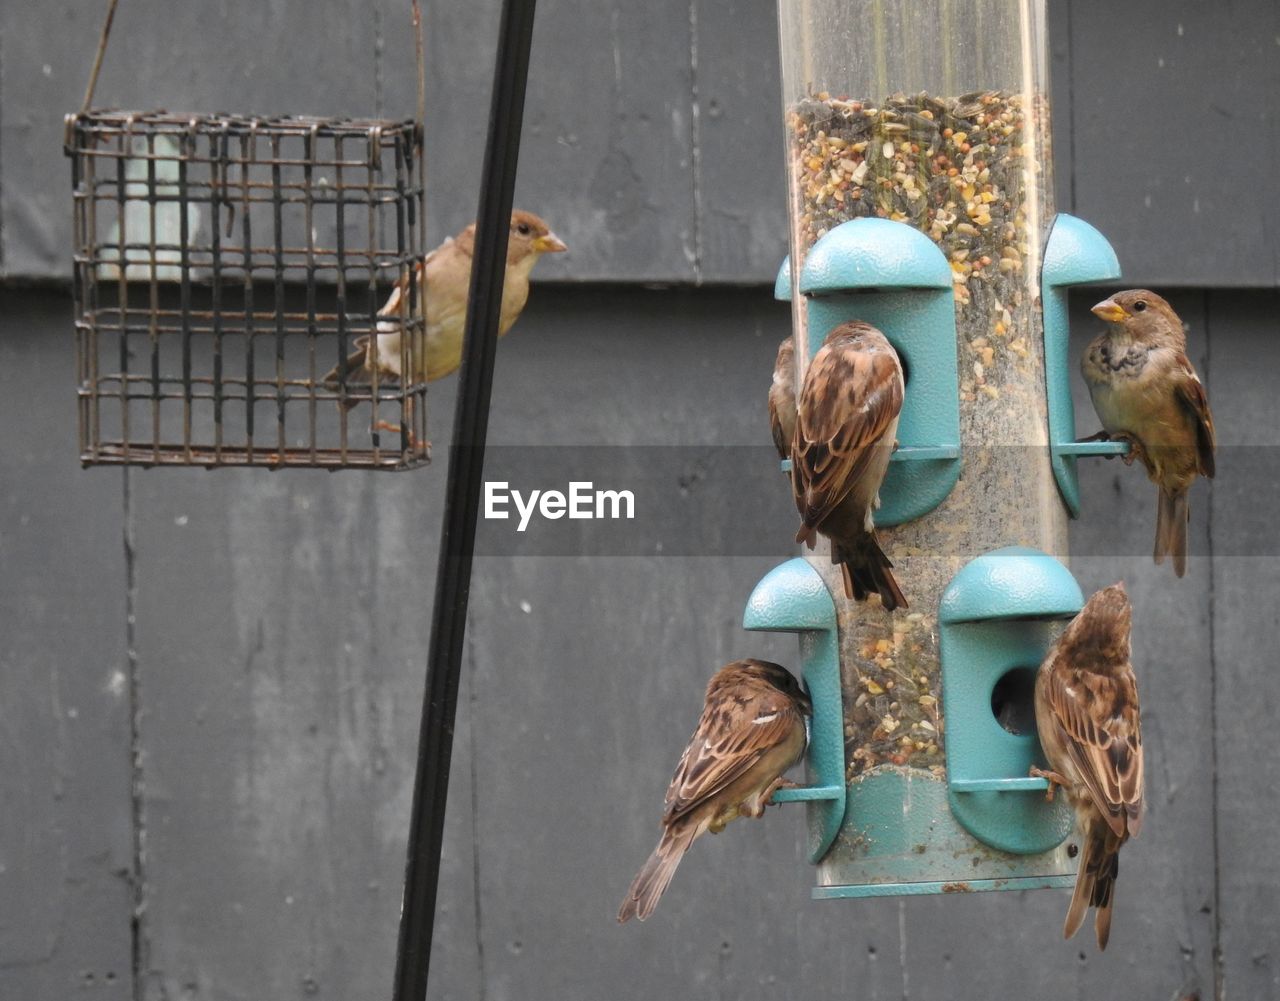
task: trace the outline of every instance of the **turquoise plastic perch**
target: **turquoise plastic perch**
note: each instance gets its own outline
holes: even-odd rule
[[[880,494],[882,503],[875,519],[878,525],[893,526],[918,518],[934,509],[949,494],[960,474],[959,398],[952,274],[945,257],[933,242],[907,224],[867,217],[843,223],[819,239],[808,254],[800,279],[800,290],[806,297],[811,351],[815,353],[831,329],[843,322],[858,318],[874,325],[887,335],[905,364],[908,386],[898,429],[898,445]],[[789,259],[784,261],[775,283],[775,298],[789,300],[792,292]]]
[[[1034,732],[1033,692],[1035,672],[1055,637],[1055,623],[1073,616],[1084,606],[1083,594],[1071,573],[1057,560],[1033,548],[1008,547],[985,554],[968,563],[951,579],[940,600],[939,619],[949,803],[954,816],[970,834],[996,849],[1017,854],[1034,854],[1052,850],[1071,833],[1072,811],[1061,795],[1051,804],[1044,801],[1047,780],[1027,775],[1032,764],[1045,767],[1044,755]],[[1003,680],[1002,709],[1011,721],[1003,725],[996,715],[996,689]]]
[[[803,677],[814,707],[807,758],[810,783],[804,787],[776,791],[773,802],[808,802],[809,860],[815,864],[826,853],[840,828],[845,809],[843,718],[835,605],[821,577],[807,561],[797,557],[775,568],[758,583],[748,600],[743,623],[746,630],[798,633]]]
[[[1110,442],[1076,442],[1075,437],[1075,417],[1070,389],[1069,334],[1067,299],[1069,286],[1120,278],[1121,272],[1118,259],[1107,239],[1090,224],[1071,215],[1059,213],[1055,219],[1047,242],[1041,276],[1045,354],[1045,369],[1051,461],[1058,488],[1071,516],[1078,517],[1080,510],[1077,457],[1122,455],[1128,452],[1127,444]]]

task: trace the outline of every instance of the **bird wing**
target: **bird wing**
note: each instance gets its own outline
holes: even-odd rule
[[[903,402],[903,383],[899,366],[892,354],[836,344],[825,345],[816,355],[804,382],[799,407],[796,436],[792,445],[793,485],[797,505],[805,527],[819,526],[845,498],[873,457],[873,450],[899,415]]]
[[[770,393],[768,400],[769,419],[772,439],[780,456],[785,457],[789,456],[791,444],[787,439],[779,402],[774,399],[774,394]]]
[[[792,700],[782,692],[744,693],[731,689],[705,706],[697,728],[676,769],[664,802],[663,824],[669,825],[729,786],[755,766],[768,752],[786,741],[797,725],[803,726],[803,718]]]
[[[1131,669],[1114,676],[1096,672],[1068,668],[1053,670],[1048,688],[1048,696],[1053,718],[1058,728],[1057,736],[1094,804],[1117,836],[1136,835],[1140,830],[1143,812],[1143,760],[1136,683]]]
[[[1179,354],[1177,361],[1178,367],[1176,384],[1179,403],[1189,411],[1196,420],[1197,446],[1200,473],[1212,479],[1215,473],[1216,432],[1204,387],[1190,362],[1185,355]]]
[[[430,277],[430,272],[437,269],[439,260],[450,256],[455,252],[451,250],[455,242],[454,237],[447,237],[440,245],[426,254],[423,259],[414,266],[413,273],[421,283],[419,293],[425,295],[424,275]],[[408,289],[408,285],[403,274],[397,281],[387,299],[378,312],[378,316],[391,316],[399,312],[402,300]],[[422,305],[420,301],[417,308],[421,309]]]

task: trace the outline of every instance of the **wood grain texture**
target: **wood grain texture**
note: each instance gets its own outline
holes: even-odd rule
[[[301,996],[316,990],[342,997],[386,995],[394,955],[437,529],[442,482],[437,478],[178,473],[144,480],[137,492],[136,518],[147,529],[138,554],[138,651],[149,711],[140,737],[146,750],[147,908],[145,927],[155,979],[174,997],[189,984],[203,997]],[[441,974],[467,994],[476,970],[470,944],[472,860],[465,706],[456,759],[444,866],[444,914],[438,946]]]
[[[1052,997],[1275,998],[1276,850],[1266,727],[1278,704],[1273,662],[1280,552],[1265,500],[1275,488],[1277,303],[1274,294],[1174,294],[1170,300],[1191,327],[1191,355],[1206,380],[1223,444],[1218,480],[1192,488],[1192,561],[1184,581],[1150,562],[1155,492],[1139,469],[1097,459],[1082,462],[1083,518],[1072,525],[1072,568],[1087,591],[1124,578],[1135,605],[1134,639],[1147,745],[1149,816],[1141,836],[1124,849],[1111,947],[1099,956],[1087,937],[1061,942],[1065,890],[854,902],[810,902],[803,809],[783,806],[696,845],[651,921],[618,928],[613,917],[629,878],[656,841],[663,791],[697,717],[706,677],[730,658],[753,654],[795,665],[793,638],[744,633],[741,608],[758,578],[793,552],[794,516],[783,480],[762,472],[759,500],[726,527],[698,499],[744,489],[735,465],[751,445],[771,454],[765,400],[775,348],[790,319],[766,289],[660,291],[541,288],[498,356],[490,440],[499,448],[679,445],[712,461],[662,472],[672,541],[703,540],[708,556],[605,556],[607,523],[580,556],[490,556],[478,560],[455,745],[431,997],[465,999],[827,996],[924,1001],[1024,995],[1030,983]],[[384,998],[389,990],[454,379],[431,388],[436,467],[406,475],[168,471],[130,472],[135,553],[140,813],[146,845],[138,981],[143,999]],[[98,997],[130,1001],[131,864],[129,716],[111,681],[125,657],[125,581],[119,472],[77,470],[72,454],[68,303],[49,288],[3,293],[1,482],[10,514],[0,531],[4,563],[0,795],[19,806],[0,818],[0,997],[60,1001],[94,971]],[[1097,325],[1087,310],[1103,293],[1084,289],[1072,297],[1072,365]],[[1072,370],[1079,432],[1095,430],[1086,392]],[[748,540],[748,555],[724,556],[731,535]]]
[[[1077,0],[1072,6],[1072,49],[1076,83],[1074,152],[1078,215],[1107,227],[1131,285],[1274,286],[1280,281],[1280,264],[1275,235],[1280,226],[1280,202],[1274,165],[1280,140],[1266,96],[1280,92],[1280,69],[1275,40],[1280,31],[1280,7],[1272,3],[1246,3],[1215,9],[1192,3],[1163,4],[1149,0],[1127,6],[1124,24],[1116,21],[1109,6],[1099,0]],[[1210,231],[1225,236],[1210,255],[1200,253],[1200,236]],[[1188,144],[1204,150],[1204,156],[1187,158]],[[1125,219],[1125,226],[1110,226],[1111,219]]]
[[[1280,677],[1276,670],[1280,625],[1276,596],[1280,588],[1280,535],[1276,529],[1273,500],[1280,477],[1280,399],[1276,392],[1276,374],[1280,361],[1280,295],[1262,293],[1242,295],[1214,292],[1207,295],[1207,323],[1211,332],[1210,387],[1220,443],[1218,474],[1211,495],[1213,551],[1215,704],[1221,941],[1221,985],[1222,997],[1280,999],[1280,952],[1275,903],[1280,891],[1280,835],[1274,822],[1280,752],[1268,737],[1280,707]]]
[[[0,998],[51,1000],[86,991],[109,1001],[134,998],[130,934],[135,860],[131,816],[129,666],[125,617],[127,604],[120,473],[85,474],[76,462],[74,397],[68,376],[69,312],[65,298],[31,291],[0,290],[0,428],[0,599],[0,852]]]
[[[572,251],[539,268],[546,279],[593,282],[770,283],[787,248],[774,4],[665,0],[642,8],[620,3],[586,5],[544,0],[538,11],[516,201],[546,217]],[[1135,282],[1168,286],[1274,287],[1280,279],[1275,232],[1280,232],[1280,133],[1268,99],[1280,89],[1280,63],[1274,57],[1280,10],[1271,0],[1244,0],[1221,10],[1189,0],[1132,4],[1119,11],[1101,0],[1049,4],[1059,206],[1103,226]],[[412,33],[405,0],[290,0],[243,9],[228,3],[162,10],[155,0],[122,3],[97,94],[101,106],[287,113],[413,115],[417,105]],[[99,11],[61,0],[32,7],[8,3],[0,15],[0,273],[12,277],[65,277],[69,267],[69,167],[61,151],[63,114],[79,107],[99,28]],[[429,236],[433,244],[474,218],[499,4],[487,1],[462,7],[427,3]]]

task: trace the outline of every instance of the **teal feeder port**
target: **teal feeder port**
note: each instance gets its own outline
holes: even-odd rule
[[[950,810],[963,827],[978,840],[1001,851],[1027,855],[1048,852],[1061,843],[1071,831],[1074,816],[1063,795],[1045,803],[1046,780],[1028,776],[1031,765],[1046,766],[1036,733],[1033,697],[1036,671],[1062,623],[1083,608],[1083,595],[1072,574],[1055,559],[1036,550],[1010,546],[972,560],[952,578],[941,597],[939,621],[944,713],[947,723],[946,756]]]
[[[1080,502],[1076,459],[1081,456],[1124,455],[1129,448],[1125,443],[1076,441],[1074,411],[1069,384],[1076,372],[1069,359],[1068,289],[1074,285],[1118,279],[1121,273],[1117,256],[1106,238],[1090,224],[1068,214],[1058,213],[1048,238],[1041,275],[1045,353],[1045,371],[1052,469],[1060,492],[1071,517],[1079,517]]]
[[[791,302],[791,288],[790,257],[786,256],[783,260],[775,280],[774,293],[774,298],[779,301]]]
[[[952,489],[960,474],[960,432],[955,320],[951,269],[941,251],[924,235],[905,224],[877,218],[863,218],[842,223],[818,240],[807,256],[800,278],[800,290],[808,299],[807,310],[811,358],[832,328],[845,321],[860,319],[880,328],[898,351],[908,383],[898,430],[898,445],[881,491],[881,508],[876,514],[876,525],[894,526],[920,517],[937,507]],[[785,263],[774,288],[777,298],[790,297],[790,271]]]
[[[845,809],[843,722],[835,606],[823,580],[807,561],[798,557],[774,569],[760,581],[749,598],[744,617],[744,628],[749,630],[798,633],[800,645],[801,673],[814,705],[807,759],[809,785],[775,792],[774,802],[804,802],[808,804],[810,862],[816,862],[826,853],[839,830]]]
[[[808,560],[794,559],[772,570],[753,590],[744,617],[745,629],[799,634],[802,672],[814,705],[806,787],[777,792],[775,802],[807,802],[810,861],[818,864],[814,899],[1072,886],[1075,870],[1065,844],[1074,820],[1064,797],[1045,803],[1046,781],[1028,776],[1030,765],[1044,762],[1036,739],[1031,698],[1035,670],[1052,640],[1054,624],[1082,608],[1082,595],[1072,576],[1055,560],[1033,549],[1011,548],[982,556],[959,571],[944,594],[940,616],[948,778],[922,770],[882,765],[845,783],[844,716],[839,667],[838,623],[835,605],[825,582]]]

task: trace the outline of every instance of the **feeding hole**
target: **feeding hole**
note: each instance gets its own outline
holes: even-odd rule
[[[898,355],[898,359],[902,370],[904,388],[910,385],[911,379],[911,368],[906,355],[895,343],[894,348]]]
[[[1036,669],[1028,667],[1015,667],[1000,677],[992,689],[991,698],[991,708],[994,718],[1005,731],[1018,736],[1036,734],[1034,699]]]

